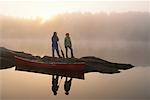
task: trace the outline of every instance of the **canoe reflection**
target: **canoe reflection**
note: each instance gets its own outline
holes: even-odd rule
[[[32,72],[45,74],[52,75],[56,75],[66,77],[70,77],[79,79],[83,79],[84,81],[84,71],[71,71],[57,70],[48,68],[44,68],[38,67],[37,68],[30,66],[16,66],[15,70],[23,71]]]

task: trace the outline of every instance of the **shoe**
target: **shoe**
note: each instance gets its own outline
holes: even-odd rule
[[[60,55],[59,58],[62,58]]]
[[[68,56],[65,57],[68,58]]]
[[[73,55],[71,58],[75,58]]]

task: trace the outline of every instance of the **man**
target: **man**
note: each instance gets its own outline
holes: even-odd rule
[[[68,95],[69,95],[70,87],[71,89],[72,78],[69,79],[71,80],[67,80],[67,76],[65,82],[64,86],[65,94]]]
[[[68,58],[68,47],[71,51],[71,58],[74,58],[72,46],[71,39],[68,32],[67,34],[66,32],[66,36],[64,40],[64,43],[66,51],[66,58]]]
[[[51,40],[52,40],[52,57],[55,57],[54,52],[56,50],[58,57],[61,58],[60,54],[59,53],[58,43],[59,39],[57,35],[57,32],[54,32],[54,33]]]

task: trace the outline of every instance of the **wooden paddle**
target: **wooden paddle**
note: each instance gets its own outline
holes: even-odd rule
[[[64,53],[61,47],[60,42],[58,42],[59,46],[61,50],[62,57],[65,58]]]

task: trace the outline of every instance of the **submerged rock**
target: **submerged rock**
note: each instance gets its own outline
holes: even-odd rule
[[[118,73],[121,71],[119,70],[124,70],[129,69],[133,67],[134,67],[134,66],[130,64],[126,64],[114,63],[108,61],[92,56],[88,56],[80,58],[54,58],[47,56],[42,57],[42,58],[39,56],[34,56],[31,54],[26,53],[22,52],[15,51],[7,49],[3,47],[0,47],[0,69],[5,69],[10,68],[15,66],[15,58],[13,57],[17,56],[28,59],[32,60],[36,60],[41,61],[47,63],[53,62],[53,61],[57,62],[72,63],[84,62],[86,65],[85,69],[84,70],[85,73],[92,72],[108,73],[110,74],[114,73]]]

